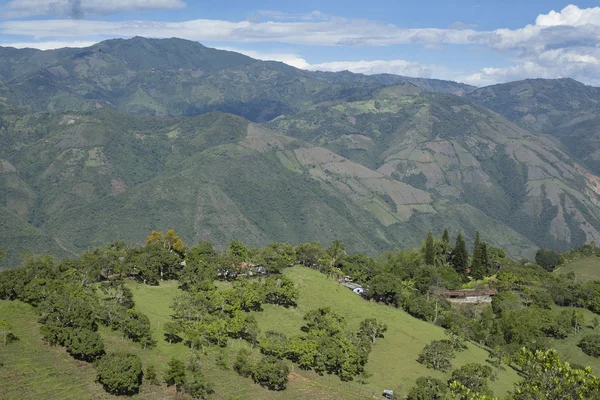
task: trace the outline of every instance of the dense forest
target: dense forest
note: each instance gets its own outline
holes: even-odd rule
[[[347,254],[343,243],[337,240],[326,248],[314,242],[295,246],[277,242],[262,248],[248,248],[240,241],[232,241],[224,252],[217,252],[208,241],[187,247],[172,229],[165,233],[153,231],[142,247],[119,242],[87,252],[78,258],[60,261],[50,256],[30,256],[18,267],[0,273],[0,299],[28,303],[38,311],[39,333],[49,346],[61,346],[75,359],[94,364],[98,381],[109,394],[130,395],[137,393],[142,385],[167,385],[180,394],[194,398],[208,398],[215,393],[214,384],[205,377],[204,362],[209,349],[226,349],[233,340],[243,340],[262,354],[258,359],[245,347],[239,349],[231,366],[237,374],[273,391],[285,391],[292,367],[336,377],[341,381],[368,382],[370,374],[366,367],[373,348],[384,345],[389,322],[365,315],[356,329],[349,326],[344,316],[328,306],[311,309],[303,315],[304,326],[292,336],[276,330],[261,332],[255,317],[267,304],[290,309],[296,308],[300,294],[294,282],[284,273],[289,268],[310,268],[340,282],[350,281],[361,287],[364,300],[404,310],[413,317],[444,328],[447,338],[430,342],[422,350],[416,361],[432,371],[452,372],[447,382],[432,376],[418,378],[406,398],[413,400],[442,399],[496,399],[489,385],[505,369],[514,369],[520,376],[507,398],[517,400],[540,399],[600,399],[600,381],[590,367],[562,362],[552,343],[586,329],[591,331],[577,345],[584,354],[600,358],[600,319],[585,320],[583,310],[600,315],[600,281],[578,281],[573,273],[552,273],[556,267],[583,257],[600,256],[600,248],[588,244],[565,254],[541,249],[533,260],[511,260],[502,249],[490,246],[478,235],[470,252],[460,232],[452,240],[447,229],[439,238],[429,233],[419,248],[385,253],[376,258],[363,254]],[[164,337],[153,336],[149,316],[137,310],[130,284],[158,286],[174,281],[181,291],[172,302],[170,321],[164,324]],[[143,364],[138,355],[112,349],[99,334],[99,328],[109,329],[148,352],[160,342],[188,347],[188,359],[173,357],[165,365]],[[453,289],[494,289],[492,302],[457,305],[443,295]],[[482,347],[489,354],[486,363],[470,363],[453,369],[453,359],[471,345]],[[20,339],[12,328],[15,321],[0,317],[1,346],[11,346]],[[230,366],[224,353],[217,352],[215,363],[226,371]]]

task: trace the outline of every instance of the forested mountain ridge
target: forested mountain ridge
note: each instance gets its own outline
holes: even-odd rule
[[[10,249],[7,265],[16,265],[20,251],[45,247],[59,256],[119,239],[137,243],[139,231],[175,227],[186,241],[211,240],[220,245],[237,238],[257,247],[275,241],[301,242],[313,239],[325,243],[339,236],[353,251],[375,252],[417,245],[420,236],[444,226],[463,231],[470,241],[477,229],[493,244],[505,248],[513,257],[531,256],[537,246],[563,249],[600,239],[599,178],[590,159],[517,121],[517,125],[479,105],[484,90],[453,82],[395,76],[303,71],[278,62],[268,62],[178,39],[149,39],[108,40],[85,49],[40,50],[0,48],[0,216],[11,212],[2,246]],[[573,98],[569,113],[594,109],[596,88],[586,88],[582,93],[565,92]],[[35,247],[30,239],[16,240],[21,230],[40,236]],[[557,81],[556,85],[579,88],[577,81]],[[585,147],[593,153],[594,142]]]
[[[585,85],[572,79],[533,79],[490,86],[476,90],[467,95],[470,99],[503,115],[530,130],[551,135],[557,138],[572,154],[583,162],[597,175],[600,171],[600,88]]]
[[[596,176],[586,171],[548,137],[530,132],[496,114],[461,97],[423,92],[410,84],[379,89],[372,97],[353,102],[347,101],[331,102],[313,107],[295,115],[280,117],[270,122],[270,126],[286,134],[318,143],[351,159],[369,166],[381,173],[428,191],[437,199],[457,199],[478,209],[497,220],[499,224],[506,224],[540,246],[567,249],[571,241],[586,242],[599,241]]]

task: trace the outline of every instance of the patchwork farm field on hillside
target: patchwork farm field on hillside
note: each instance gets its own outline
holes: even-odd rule
[[[202,359],[202,368],[208,379],[214,383],[215,392],[209,399],[355,399],[379,397],[383,389],[393,389],[404,396],[418,376],[428,375],[447,380],[450,375],[427,369],[415,361],[422,348],[432,340],[445,338],[442,329],[414,318],[400,310],[366,301],[319,272],[301,267],[293,267],[285,272],[296,284],[300,292],[298,307],[289,309],[270,305],[264,305],[264,311],[255,313],[261,331],[278,330],[290,335],[299,333],[304,313],[311,309],[328,306],[345,316],[350,328],[356,328],[362,319],[374,317],[383,321],[389,326],[384,339],[378,340],[370,355],[367,371],[373,375],[363,387],[355,382],[343,383],[335,376],[322,376],[291,366],[290,380],[287,390],[279,392],[266,390],[230,370],[224,371],[217,368],[214,360],[220,349],[211,347]],[[2,399],[46,398],[50,399],[77,398],[110,398],[94,380],[94,372],[92,366],[73,360],[60,348],[50,348],[42,342],[34,310],[20,302],[0,301],[0,310],[17,326],[16,333],[22,340],[0,349],[0,358],[5,364],[0,370],[0,381],[5,390]],[[163,325],[169,320],[171,300],[179,292],[175,282],[166,282],[157,287],[131,284],[137,309],[147,314],[151,320],[154,338],[158,341],[157,348],[142,351],[138,345],[122,339],[118,333],[105,329],[100,331],[108,349],[133,351],[141,356],[144,365],[155,364],[161,376],[167,362],[173,355],[187,360],[188,349],[182,344],[170,344],[163,339]],[[468,362],[486,363],[487,352],[471,344],[468,351],[459,353],[453,364],[453,369]],[[504,395],[518,378],[516,372],[509,369],[500,373],[499,379],[491,384],[496,395]],[[133,397],[141,399],[160,399],[174,396],[174,392],[165,386],[155,387],[145,383],[139,395]],[[230,367],[238,349],[243,346],[250,348],[246,342],[231,340],[225,350]],[[256,347],[252,353],[258,358]]]

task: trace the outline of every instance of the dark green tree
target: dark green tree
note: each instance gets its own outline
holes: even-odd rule
[[[466,244],[460,231],[457,236],[455,245],[452,251],[451,250],[450,261],[452,266],[456,271],[460,273],[464,273],[468,267],[468,259],[469,255],[466,246]]]
[[[271,390],[285,390],[288,380],[289,369],[285,362],[274,357],[266,356],[257,362],[252,371],[252,377],[255,383],[257,383]]]
[[[241,242],[239,241],[234,240],[230,242],[229,249],[229,253],[233,256],[239,261],[237,262],[244,262],[247,260],[248,250],[246,246]]]
[[[158,375],[155,368],[154,364],[148,364],[145,370],[144,377],[145,381],[152,385],[159,385],[160,383],[158,379]]]
[[[434,340],[424,348],[417,359],[418,362],[429,368],[442,371],[446,371],[450,369],[455,353],[453,346],[449,341]]]
[[[539,249],[536,253],[535,258],[535,262],[540,266],[548,271],[553,271],[561,262],[561,258],[559,254],[555,251],[544,249]]]
[[[488,245],[484,242],[479,242],[478,246],[475,249],[473,256],[471,267],[471,274],[474,279],[478,280],[482,279],[486,276],[489,266]]]
[[[593,334],[585,336],[581,339],[578,345],[584,353],[590,356],[595,357],[600,357],[600,334]]]
[[[169,386],[175,385],[176,392],[182,391],[186,382],[186,371],[185,364],[180,360],[176,358],[172,358],[168,363],[168,368],[164,376],[164,380],[167,384]]]
[[[104,387],[107,392],[117,395],[131,395],[138,392],[142,381],[142,365],[138,356],[130,353],[117,352],[108,354],[103,357],[97,362],[96,367],[98,376],[98,380]]]
[[[442,237],[442,241],[449,244],[450,243],[450,239],[448,230],[449,229],[445,228]]]
[[[195,399],[205,399],[207,395],[211,394],[214,392],[212,383],[208,382],[201,371],[196,369],[191,371],[185,382],[183,386],[183,391],[190,396]]]
[[[408,393],[407,400],[441,400],[446,399],[448,388],[446,384],[437,378],[429,377],[420,377],[416,380],[415,384]]]
[[[94,361],[102,356],[105,351],[104,344],[100,335],[96,332],[85,329],[79,329],[75,330],[71,330],[65,344],[67,350],[74,358],[90,362]]]
[[[244,377],[248,377],[252,375],[252,372],[254,367],[251,359],[250,358],[250,350],[243,348],[239,350],[233,365],[233,369],[240,375]]]
[[[431,266],[435,265],[436,259],[436,252],[433,234],[429,231],[427,237],[425,244],[424,251],[424,260],[426,265],[431,265]]]
[[[273,356],[280,359],[284,358],[287,352],[288,342],[286,335],[280,332],[274,331],[267,331],[263,337],[260,342],[260,350],[264,355]]]

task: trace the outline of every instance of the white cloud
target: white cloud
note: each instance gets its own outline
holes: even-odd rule
[[[402,60],[376,60],[374,61],[343,61],[329,62],[309,65],[305,68],[310,70],[331,71],[335,72],[348,70],[352,72],[366,74],[377,74],[384,73],[408,76],[417,77],[430,78],[434,76],[440,76],[448,73],[447,69],[439,65],[424,64]]]
[[[539,15],[534,23],[518,29],[477,30],[463,23],[454,23],[450,29],[423,28],[410,29],[368,20],[354,20],[329,16],[317,11],[306,14],[287,14],[270,11],[259,12],[260,16],[271,20],[230,21],[201,19],[178,22],[146,21],[50,20],[0,22],[0,34],[14,35],[67,42],[69,37],[81,41],[87,38],[130,37],[138,35],[152,37],[177,37],[204,42],[246,43],[263,42],[315,46],[383,46],[409,44],[422,44],[428,49],[437,49],[447,44],[460,45],[478,45],[509,55],[515,65],[507,68],[486,68],[479,71],[451,73],[441,67],[408,62],[403,60],[350,62],[342,61],[319,64],[324,69],[342,68],[365,73],[388,72],[440,77],[440,73],[452,79],[461,79],[470,83],[482,84],[529,77],[554,77],[569,76],[590,84],[597,84],[600,76],[600,7],[582,8],[572,5],[561,10]],[[98,13],[124,9],[142,4],[182,6],[181,0],[106,0],[81,0],[82,7],[96,5]],[[314,68],[301,55],[285,53],[266,53],[254,52],[254,57],[282,61],[301,68]],[[22,4],[52,3],[33,0],[20,0]],[[56,4],[71,3],[64,0],[56,0]],[[13,0],[8,5],[18,2]]]
[[[305,59],[298,55],[293,53],[277,52],[265,52],[250,50],[240,49],[232,47],[218,47],[219,49],[224,50],[237,52],[259,60],[276,61],[282,62],[291,66],[302,69],[309,69],[310,65]]]
[[[52,15],[68,16],[76,19],[84,17],[86,15],[103,15],[134,11],[144,11],[164,9],[177,9],[185,7],[186,3],[181,0],[12,0],[7,3],[2,11],[4,18],[18,18],[31,16]]]
[[[33,48],[43,50],[50,50],[63,48],[67,47],[74,48],[79,48],[88,47],[93,45],[97,43],[97,41],[44,41],[42,42],[22,42],[0,43],[0,46],[6,47],[23,48]]]

